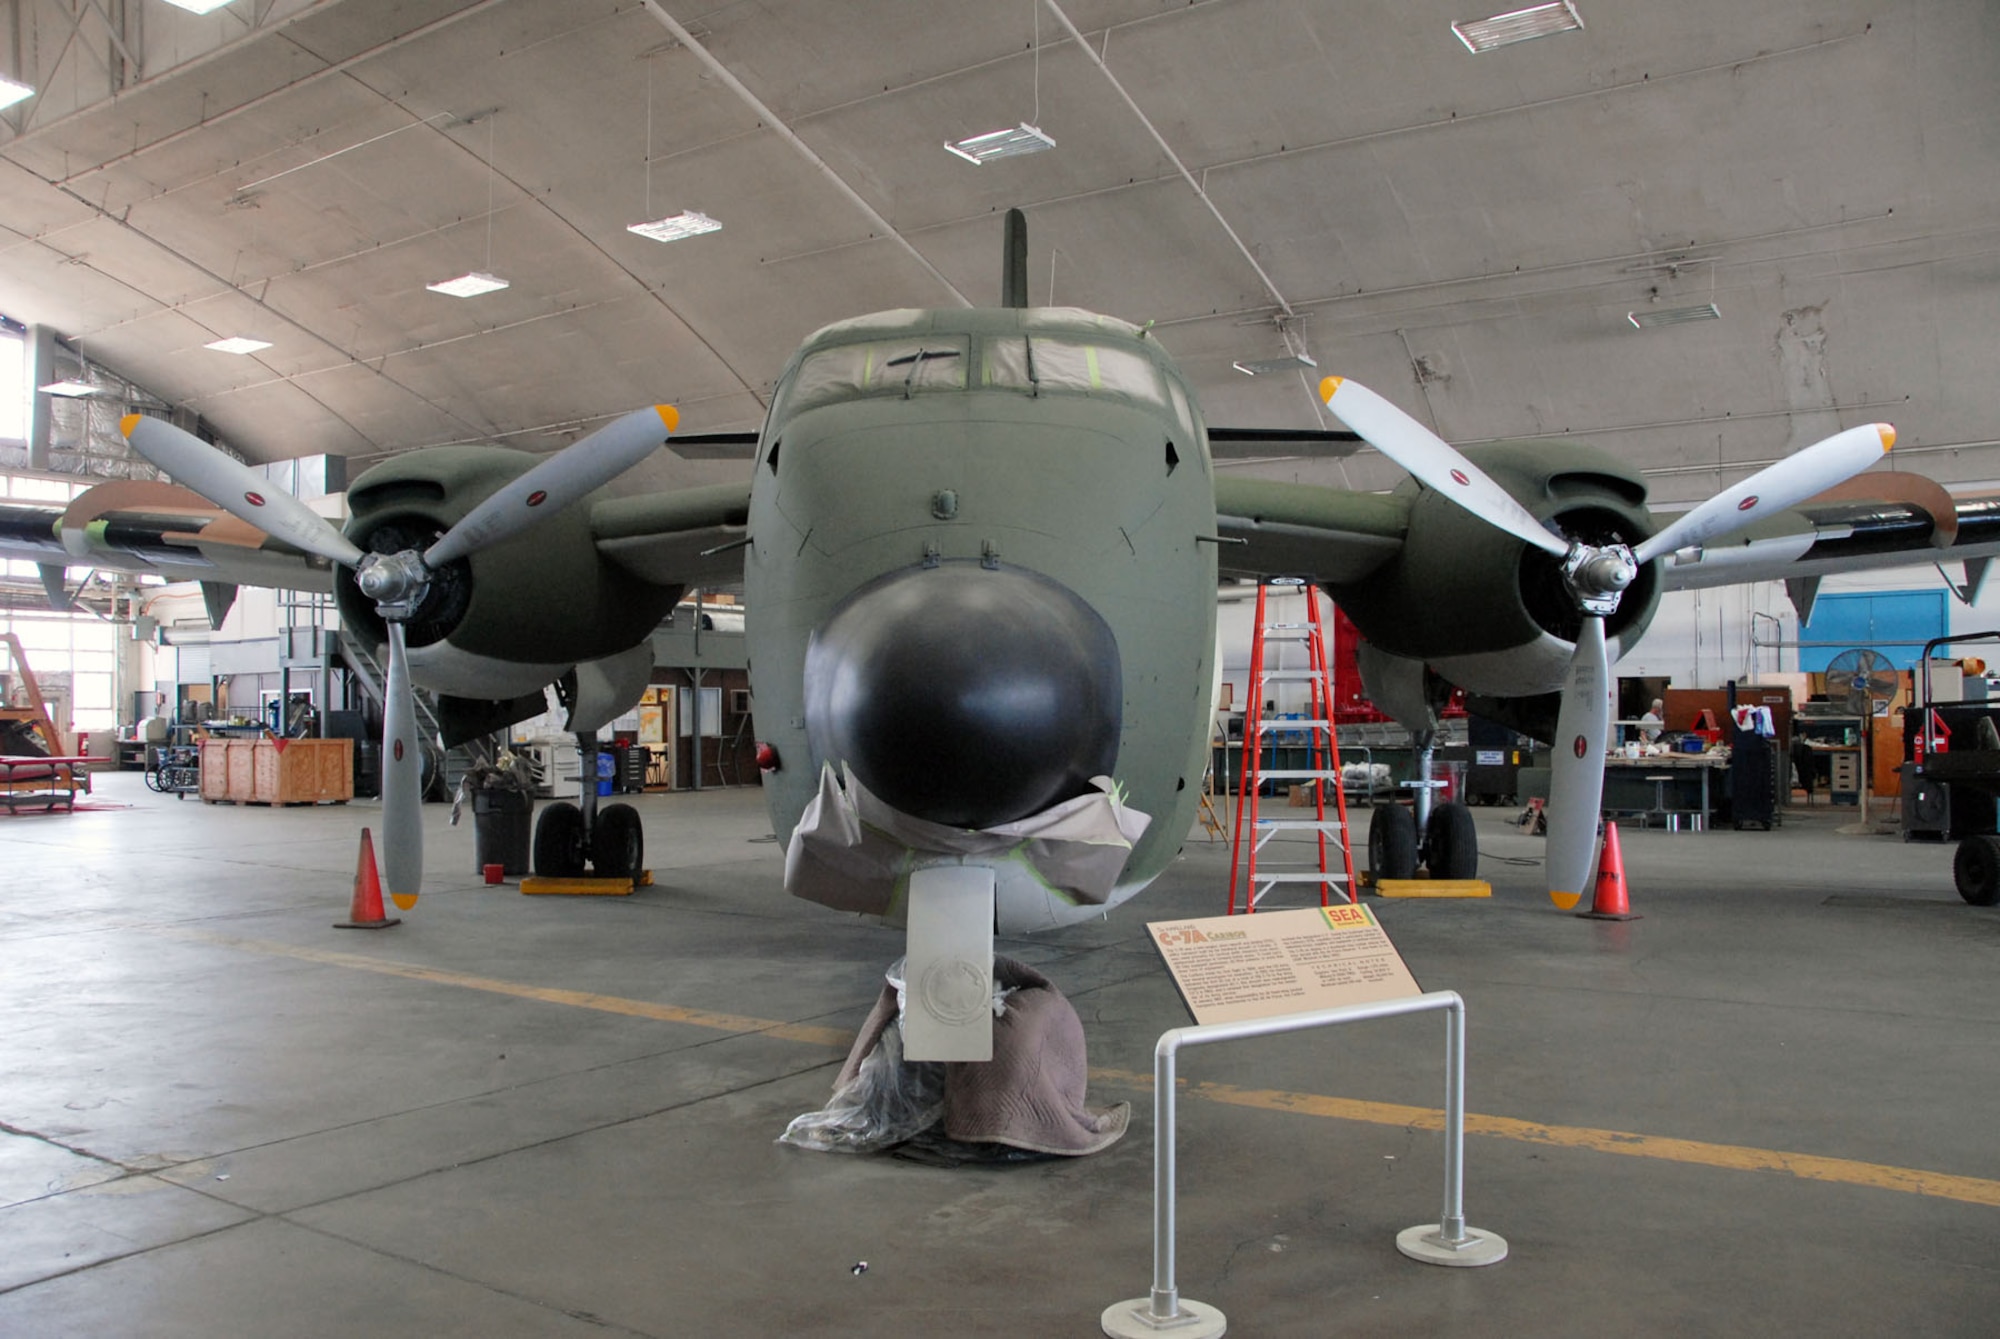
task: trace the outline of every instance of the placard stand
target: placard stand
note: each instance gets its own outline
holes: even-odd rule
[[[1101,1313],[1102,1332],[1113,1339],[1145,1339],[1166,1334],[1182,1339],[1216,1339],[1226,1332],[1226,1319],[1218,1308],[1179,1297],[1175,1281],[1175,1135],[1177,1055],[1181,1048],[1436,1010],[1446,1010],[1445,1188],[1440,1223],[1415,1226],[1397,1234],[1397,1248],[1408,1257],[1430,1264],[1473,1266],[1497,1263],[1507,1255],[1507,1243],[1496,1234],[1466,1227],[1462,1202],[1465,1044],[1465,1005],[1455,990],[1435,992],[1280,1016],[1178,1028],[1162,1034],[1155,1047],[1154,1258],[1152,1290],[1148,1296],[1116,1303]]]

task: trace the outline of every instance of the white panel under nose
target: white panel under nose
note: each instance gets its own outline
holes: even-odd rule
[[[982,1061],[992,1059],[992,989],[995,879],[990,867],[948,865],[919,869],[910,875],[907,924],[906,997],[903,1030],[904,1056],[911,1060]]]

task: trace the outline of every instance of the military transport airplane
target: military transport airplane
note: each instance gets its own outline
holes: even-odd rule
[[[1142,890],[1173,858],[1192,822],[1209,746],[1217,583],[1232,576],[1300,575],[1322,585],[1364,632],[1369,693],[1424,739],[1445,684],[1555,740],[1547,886],[1574,901],[1593,862],[1614,662],[1644,632],[1665,589],[1957,558],[1979,563],[2000,549],[2000,510],[1878,474],[1813,500],[1879,459],[1894,439],[1886,424],[1856,426],[1792,455],[1660,527],[1635,468],[1572,441],[1530,441],[1456,451],[1366,387],[1329,377],[1320,390],[1333,413],[1413,476],[1387,495],[1217,476],[1215,444],[1267,438],[1271,455],[1302,435],[1210,430],[1174,361],[1146,329],[1087,311],[1027,306],[1023,243],[1010,236],[1001,308],[886,311],[837,323],[809,336],[780,376],[763,429],[739,439],[755,460],[747,483],[623,497],[605,485],[673,434],[672,409],[643,408],[546,459],[494,447],[445,447],[397,456],[353,481],[344,533],[231,459],[157,418],[126,419],[131,445],[169,475],[269,538],[194,531],[137,496],[109,514],[80,498],[67,525],[44,513],[0,512],[0,556],[333,587],[349,633],[389,647],[383,827],[387,886],[400,905],[413,903],[423,874],[412,684],[440,693],[446,732],[468,738],[540,712],[554,682],[587,755],[598,729],[633,706],[651,671],[650,632],[688,586],[741,579],[767,800],[794,894],[911,926],[912,980],[929,973],[942,1014],[984,998],[992,934],[1047,929],[1093,916]],[[636,869],[642,837],[628,806],[595,813],[588,786],[581,805],[545,805],[534,844],[543,871]],[[1432,817],[1433,847],[1471,831]]]

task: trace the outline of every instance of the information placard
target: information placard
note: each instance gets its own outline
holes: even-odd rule
[[[1198,1024],[1240,1021],[1422,994],[1421,989],[1370,909],[1359,905],[1340,905],[1147,924],[1185,1003]]]

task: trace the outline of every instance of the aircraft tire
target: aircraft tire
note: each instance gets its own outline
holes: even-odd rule
[[[568,801],[556,801],[544,806],[536,822],[533,840],[533,863],[536,874],[548,878],[573,878],[585,874],[584,829],[582,813],[578,805]]]
[[[1458,880],[1476,878],[1478,859],[1477,832],[1470,809],[1464,804],[1449,802],[1437,806],[1432,812],[1425,837],[1425,863],[1433,878]]]
[[[1954,880],[1961,897],[1972,905],[1991,906],[2000,901],[2000,835],[1976,834],[1967,837],[1959,843],[1954,860]]]
[[[599,877],[624,878],[636,876],[643,867],[643,829],[641,817],[631,805],[613,803],[599,812],[591,843],[594,870]]]
[[[1416,870],[1418,853],[1413,811],[1408,807],[1396,802],[1374,806],[1370,821],[1368,839],[1369,868],[1377,881],[1385,879],[1403,880],[1413,877]]]

